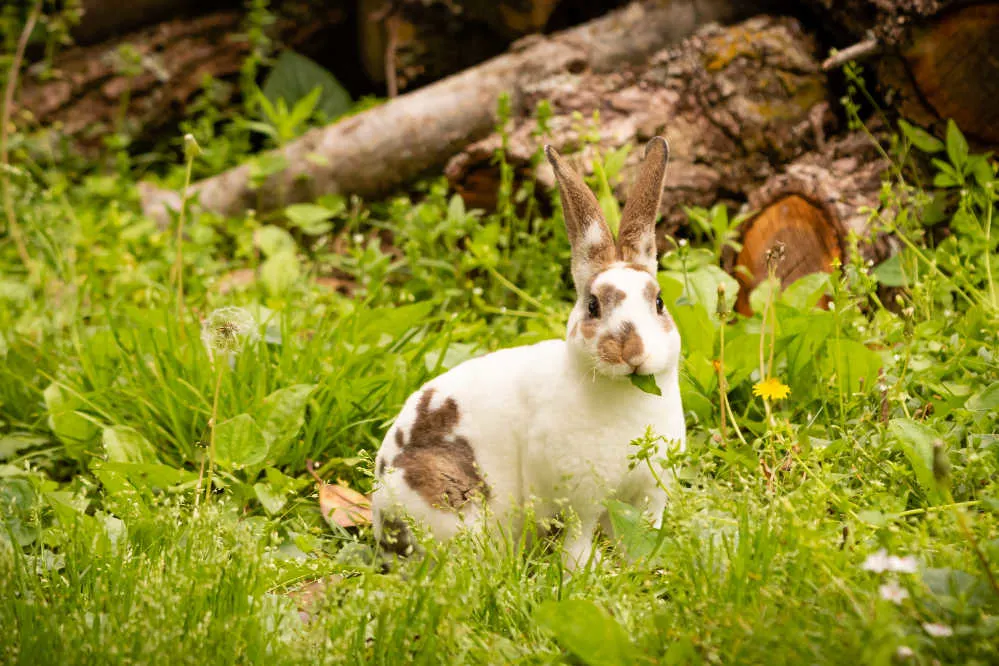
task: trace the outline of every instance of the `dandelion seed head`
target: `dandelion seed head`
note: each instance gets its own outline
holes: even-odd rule
[[[230,353],[238,351],[244,344],[255,342],[259,336],[259,332],[255,319],[247,309],[232,306],[216,309],[203,321],[201,339],[210,356],[214,357],[214,353]]]

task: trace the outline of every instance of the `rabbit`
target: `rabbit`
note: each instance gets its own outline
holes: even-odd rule
[[[388,553],[409,554],[416,545],[405,516],[424,526],[435,540],[445,541],[470,524],[519,535],[529,505],[539,526],[571,509],[578,529],[567,530],[562,555],[569,571],[586,564],[594,554],[593,537],[598,524],[609,530],[604,501],[611,497],[644,506],[659,528],[667,498],[645,465],[629,469],[630,441],[644,435],[648,426],[681,451],[685,445],[685,424],[678,379],[681,340],[676,325],[664,305],[656,277],[657,261],[654,228],[666,175],[669,147],[661,136],[648,142],[637,180],[623,210],[616,244],[596,198],[578,173],[549,145],[544,148],[558,183],[571,250],[571,272],[578,297],[568,318],[566,338],[498,351],[466,361],[428,382],[409,397],[387,434],[375,459],[376,488],[372,498],[375,537]],[[653,374],[662,396],[645,393],[630,382],[632,373]]]

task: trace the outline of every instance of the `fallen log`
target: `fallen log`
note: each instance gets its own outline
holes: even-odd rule
[[[81,11],[79,23],[72,28],[71,32],[75,42],[80,46],[95,44],[158,22],[181,18],[229,7],[236,7],[240,4],[239,0],[132,0],[125,2],[118,0],[82,0],[80,7]]]
[[[949,0],[807,0],[822,16],[842,29],[855,44],[844,41],[844,55],[835,55],[826,62],[830,69],[852,58],[877,57],[874,68],[878,86],[901,116],[942,133],[944,122],[951,117],[969,138],[986,147],[999,147],[999,59],[995,56],[999,41],[999,2],[969,3]]]
[[[428,2],[421,0],[359,0],[358,9],[360,52],[365,71],[371,81],[386,85],[390,95],[431,82],[472,66],[501,53],[515,40],[529,34],[544,32],[558,10],[562,15],[573,14],[576,25],[624,4],[624,0],[470,0]]]
[[[675,47],[662,50],[643,63],[611,72],[562,72],[525,86],[523,107],[505,129],[505,138],[498,132],[472,144],[450,160],[444,173],[470,207],[493,208],[500,177],[492,156],[505,143],[507,160],[518,173],[551,186],[552,174],[546,163],[535,161],[539,140],[533,108],[544,99],[551,109],[544,141],[565,153],[578,151],[583,172],[588,172],[593,158],[628,145],[639,146],[662,132],[671,143],[671,163],[662,205],[663,221],[658,227],[661,249],[663,235],[673,235],[687,223],[683,206],[709,206],[720,202],[736,208],[784,164],[818,146],[832,115],[824,113],[828,91],[819,63],[817,44],[795,19],[759,17],[728,27],[708,25]],[[642,152],[636,149],[628,156],[618,182],[629,182]],[[587,121],[599,112],[599,126]]]
[[[311,200],[324,193],[351,193],[371,198],[391,191],[430,169],[439,168],[460,149],[490,133],[497,121],[497,102],[501,95],[508,94],[514,111],[523,108],[525,87],[561,73],[603,72],[630,66],[691,33],[701,22],[732,19],[749,8],[722,0],[686,0],[665,5],[635,3],[591,22],[551,36],[534,38],[516,45],[510,53],[327,127],[315,129],[278,151],[289,167],[254,188],[252,164],[246,164],[195,184],[191,191],[203,209],[230,216],[252,208],[265,212],[294,202]],[[176,207],[178,194],[141,183],[140,194],[144,211],[162,222],[168,218],[168,210]]]
[[[846,262],[852,247],[851,236],[857,240],[856,248],[863,260],[877,263],[886,258],[895,248],[894,239],[878,233],[877,212],[884,173],[890,166],[866,134],[853,133],[837,138],[797,159],[750,194],[745,211],[757,211],[740,226],[742,249],[737,253],[730,250],[723,256],[723,267],[735,276],[740,285],[735,310],[746,315],[751,314],[749,293],[768,276],[767,258],[769,251],[782,242],[785,256],[775,267],[776,275],[785,286],[810,273],[831,271],[834,261]]]
[[[242,36],[244,15],[239,11],[223,11],[196,17],[170,20],[91,46],[73,47],[59,54],[52,66],[58,76],[41,78],[35,68],[29,68],[16,108],[28,112],[38,125],[57,128],[84,151],[95,152],[103,147],[102,139],[110,131],[124,131],[134,139],[146,139],[167,128],[172,128],[184,116],[187,105],[202,90],[205,79],[231,80],[237,76],[252,48],[250,42]],[[294,49],[303,48],[313,43],[322,32],[346,18],[344,12],[334,6],[318,10],[307,0],[285,2],[280,17],[270,30],[276,43]],[[223,106],[234,92],[222,89],[227,98],[212,101]],[[301,20],[306,13],[310,20]]]

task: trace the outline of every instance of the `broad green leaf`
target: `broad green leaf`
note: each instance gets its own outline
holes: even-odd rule
[[[127,478],[136,486],[150,488],[166,489],[183,484],[193,483],[197,481],[198,473],[159,463],[124,463],[100,462],[96,468],[102,471],[119,474]]]
[[[986,412],[999,410],[999,382],[996,382],[973,395],[968,399],[965,406],[968,410],[978,412]]]
[[[82,460],[87,445],[97,436],[99,429],[92,421],[76,412],[85,405],[80,398],[58,383],[52,383],[44,390],[43,395],[48,413],[48,423],[50,428],[57,437],[66,447],[69,454],[78,460]]]
[[[944,146],[943,142],[921,128],[914,126],[904,120],[899,120],[899,126],[903,133],[916,148],[926,153],[937,153],[944,150]]]
[[[275,515],[283,508],[287,501],[287,498],[285,494],[275,489],[268,483],[262,482],[257,482],[253,487],[257,498],[265,510],[270,515]]]
[[[288,442],[301,430],[304,423],[305,411],[309,396],[316,386],[312,384],[301,384],[279,389],[264,398],[259,408],[255,410],[254,416],[268,442],[271,458],[277,463]]]
[[[642,512],[636,507],[630,504],[615,500],[607,500],[606,505],[608,514],[614,533],[615,538],[619,540],[628,556],[634,560],[644,559],[653,554],[657,541],[657,532],[648,522]]]
[[[16,455],[21,451],[35,446],[39,446],[47,443],[51,440],[47,437],[22,433],[14,433],[4,436],[0,436],[0,461],[8,460]]]
[[[275,296],[281,295],[297,282],[301,275],[301,264],[294,250],[286,250],[277,253],[267,259],[260,267],[260,279],[270,295]]]
[[[298,102],[309,95],[314,89],[319,88],[321,92],[316,107],[331,119],[348,111],[352,103],[350,95],[331,73],[307,57],[292,51],[285,51],[279,57],[273,68],[268,74],[262,88],[264,96],[273,103],[282,98],[289,108],[294,108]]]
[[[412,328],[425,323],[433,307],[433,303],[426,301],[398,307],[377,308],[365,311],[360,318],[359,327],[362,338],[370,336],[379,344],[387,344]]]
[[[863,344],[854,340],[842,339],[838,341],[831,338],[825,346],[825,350],[828,355],[825,359],[824,370],[827,374],[837,374],[840,388],[847,394],[859,391],[862,387],[866,390],[870,390],[875,384],[883,363],[880,355]]]
[[[279,227],[272,225],[266,225],[257,230],[254,235],[254,241],[256,245],[266,257],[270,257],[280,253],[290,251],[294,252],[297,246],[294,240],[288,231]]]
[[[0,528],[0,543],[8,541],[8,537],[12,536],[15,542],[20,546],[26,546],[34,542],[40,533],[39,527],[33,517],[33,510],[37,500],[37,496],[31,482],[26,479],[18,478],[0,479]]]
[[[104,427],[102,441],[106,457],[109,462],[120,463],[151,463],[156,462],[156,453],[154,447],[143,435],[133,428],[125,426]]]
[[[893,255],[873,269],[872,274],[879,283],[891,287],[908,287],[909,281],[902,265],[902,254]]]
[[[956,608],[979,607],[988,601],[991,595],[988,585],[985,580],[977,576],[961,570],[948,568],[927,568],[922,573],[923,581],[939,602],[950,608]]]
[[[294,204],[285,208],[285,213],[291,223],[305,233],[311,235],[319,235],[332,229],[332,225],[328,222],[336,213],[328,208],[319,205],[305,203],[307,204]]]
[[[560,601],[547,601],[538,608],[534,616],[537,623],[554,634],[559,644],[582,662],[591,666],[623,666],[635,663],[636,652],[627,634],[618,622],[590,601],[581,599],[571,599]]]
[[[830,283],[830,275],[823,272],[817,272],[806,275],[796,280],[785,288],[781,296],[781,302],[786,304],[798,310],[812,310],[823,296],[829,291]]]
[[[938,434],[927,426],[910,419],[896,418],[889,423],[889,431],[908,460],[919,483],[935,502],[940,498],[933,472],[933,442],[938,438]]]
[[[219,423],[216,427],[216,456],[219,463],[233,467],[242,467],[259,464],[266,458],[268,451],[268,445],[265,437],[261,429],[249,414],[241,414],[233,418]]]
[[[647,375],[631,374],[630,379],[632,384],[644,392],[647,393],[658,396],[662,395],[661,389],[657,385],[654,375]]]
[[[952,119],[948,119],[946,134],[946,146],[948,158],[953,165],[960,171],[967,160],[969,151],[968,143]]]

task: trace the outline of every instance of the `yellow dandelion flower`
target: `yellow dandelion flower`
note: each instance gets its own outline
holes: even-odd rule
[[[753,387],[753,395],[760,396],[768,400],[779,400],[788,396],[790,392],[790,387],[784,384],[774,377],[770,377],[765,380],[755,384]]]

